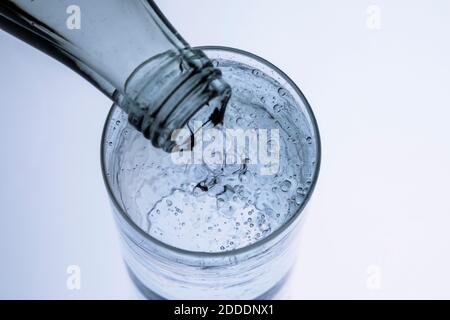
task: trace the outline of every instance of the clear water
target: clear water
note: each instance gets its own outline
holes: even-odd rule
[[[214,63],[223,72],[223,77],[232,87],[232,97],[228,104],[223,125],[214,128],[224,133],[229,129],[254,129],[261,141],[265,139],[268,152],[279,150],[279,162],[272,174],[261,174],[268,164],[251,158],[252,154],[247,154],[235,164],[213,163],[204,160],[194,164],[176,164],[170,154],[155,148],[138,132],[129,125],[125,113],[113,119],[114,128],[117,132],[118,140],[106,142],[109,148],[114,148],[109,173],[116,187],[116,196],[130,216],[143,230],[162,242],[181,249],[200,252],[222,252],[244,247],[268,236],[291,218],[304,202],[314,174],[317,152],[308,115],[303,114],[292,95],[272,78],[261,71],[233,61],[218,59]],[[202,139],[204,148],[214,141],[205,138],[209,131],[203,130],[204,135],[195,139]],[[220,152],[212,150],[214,156],[234,154],[237,150],[227,150]],[[264,137],[259,129],[267,129],[268,135]],[[274,129],[278,130],[279,140],[274,133]]]

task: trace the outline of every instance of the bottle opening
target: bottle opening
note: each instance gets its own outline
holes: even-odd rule
[[[201,121],[205,125],[216,125],[222,122],[227,103],[231,95],[231,88],[222,78],[221,71],[213,66],[212,62],[201,50],[188,48],[181,51],[169,51],[156,56],[148,60],[136,69],[126,82],[125,96],[117,102],[129,114],[129,122],[148,139],[154,146],[170,152],[175,145],[171,138],[173,132],[177,129],[183,128],[192,120]]]

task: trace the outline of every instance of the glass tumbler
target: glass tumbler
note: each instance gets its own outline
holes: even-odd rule
[[[320,139],[317,124],[309,104],[299,89],[285,74],[272,64],[252,54],[235,49],[220,47],[200,47],[211,60],[224,59],[238,62],[272,77],[292,96],[306,118],[304,125],[309,127],[311,150],[313,159],[309,186],[305,192],[303,202],[298,209],[284,224],[267,236],[254,243],[234,250],[219,252],[197,252],[175,247],[160,241],[139,227],[133,218],[133,212],[129,212],[120,200],[120,191],[114,179],[120,169],[112,160],[118,140],[127,123],[127,116],[119,107],[113,105],[106,121],[101,144],[101,162],[104,179],[112,205],[113,212],[120,234],[123,246],[123,256],[132,280],[144,295],[150,299],[268,299],[276,297],[276,293],[288,279],[289,272],[294,263],[299,231],[304,217],[305,207],[313,192],[318,176],[320,164]]]

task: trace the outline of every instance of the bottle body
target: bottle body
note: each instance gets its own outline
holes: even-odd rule
[[[220,73],[214,70],[210,61],[199,51],[192,50],[187,43],[175,30],[161,13],[153,1],[141,0],[132,1],[112,0],[65,0],[49,1],[7,0],[0,3],[0,28],[27,42],[67,65],[89,81],[126,111],[137,129],[153,137],[152,143],[157,144],[158,140],[164,140],[158,132],[167,125],[159,112],[162,107],[168,115],[180,108],[194,109],[175,121],[178,127],[183,126],[195,112],[203,106],[191,104],[203,104],[221,95],[221,100],[226,100],[225,96],[229,94],[229,89],[220,79]],[[157,102],[149,83],[164,85],[165,94],[160,94]],[[201,84],[207,92],[198,92],[195,101],[184,99]],[[177,92],[178,98],[172,99],[170,107],[165,104]],[[150,102],[144,101],[144,97],[153,97]],[[199,73],[204,75],[191,79]],[[190,91],[179,92],[179,88]],[[150,125],[155,132],[150,133]],[[155,118],[160,119],[154,123]],[[201,99],[198,95],[204,95]]]

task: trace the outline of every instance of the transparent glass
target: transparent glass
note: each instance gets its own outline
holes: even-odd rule
[[[158,147],[170,149],[167,139],[173,129],[181,127],[209,102],[211,111],[220,115],[229,94],[229,88],[221,79],[220,73],[200,50],[192,50],[187,43],[165,18],[153,1],[149,0],[124,1],[120,0],[55,0],[51,1],[37,0],[1,0],[0,5],[0,28],[27,42],[68,66],[89,81],[121,107],[129,116],[129,121]]]
[[[261,240],[249,245],[233,250],[221,252],[204,252],[190,251],[169,245],[146,233],[133,219],[133,212],[129,212],[120,201],[120,192],[114,178],[120,169],[113,164],[114,152],[119,138],[125,129],[123,111],[113,105],[106,122],[103,134],[101,151],[103,176],[112,204],[114,215],[122,238],[124,259],[133,280],[144,295],[149,298],[180,299],[258,299],[273,298],[286,279],[295,260],[299,230],[304,219],[304,209],[313,192],[318,176],[320,164],[320,138],[315,118],[307,101],[296,85],[280,70],[268,62],[254,55],[234,49],[219,47],[203,47],[199,49],[205,52],[210,59],[225,59],[238,62],[272,77],[292,96],[306,119],[306,125],[311,133],[312,148],[314,149],[313,174],[303,202],[299,208],[283,225]]]

